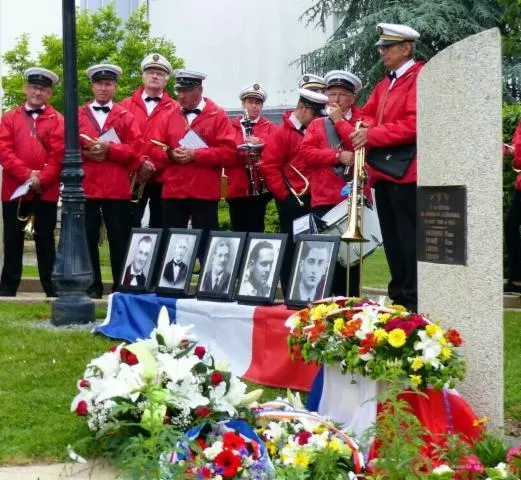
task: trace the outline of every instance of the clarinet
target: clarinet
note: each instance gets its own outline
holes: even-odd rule
[[[259,195],[256,184],[254,168],[255,160],[253,157],[254,151],[249,148],[246,153],[246,169],[250,185],[250,195],[256,196]],[[248,115],[247,110],[244,110],[244,114],[243,119],[241,122],[244,128],[245,132],[245,137],[249,137],[253,135],[253,125]]]

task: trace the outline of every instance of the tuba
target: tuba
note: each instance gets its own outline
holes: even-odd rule
[[[260,148],[256,145],[251,145],[247,144],[245,149],[246,151],[246,169],[250,187],[250,195],[256,196],[269,192],[266,186],[259,166],[260,160]],[[244,110],[244,116],[241,122],[244,128],[246,137],[253,136],[253,125],[248,115],[247,110]],[[259,189],[257,186],[258,183]]]

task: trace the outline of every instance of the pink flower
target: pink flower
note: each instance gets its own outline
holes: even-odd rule
[[[76,414],[79,416],[87,416],[88,412],[88,405],[86,401],[85,400],[81,400],[78,404],[76,408]]]
[[[309,439],[312,435],[312,433],[310,432],[304,431],[296,434],[296,438],[298,445],[305,445],[307,444]]]
[[[507,455],[507,460],[509,463],[513,460],[518,457],[521,457],[521,444],[516,447],[509,449]]]
[[[461,464],[458,468],[458,470],[464,470],[470,472],[476,472],[480,473],[484,472],[485,468],[481,463],[479,459],[474,453],[468,456],[461,459]]]

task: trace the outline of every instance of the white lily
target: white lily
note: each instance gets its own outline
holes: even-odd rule
[[[226,383],[223,381],[217,386],[209,389],[209,396],[214,410],[221,412],[227,412],[230,416],[234,416],[237,413],[234,404],[232,404],[226,394]]]
[[[366,308],[362,311],[358,313],[353,316],[353,320],[359,319],[363,321],[360,326],[356,332],[355,331],[355,336],[360,339],[364,339],[368,333],[372,333],[377,327],[378,321],[378,314],[379,312],[375,309]]]
[[[114,352],[107,352],[96,358],[91,361],[87,366],[85,374],[85,377],[95,376],[99,376],[99,371],[101,371],[101,377],[108,378],[117,374],[120,364],[120,351],[123,345],[119,345]]]
[[[247,385],[234,375],[231,375],[229,383],[229,389],[226,395],[227,398],[230,403],[235,406],[242,404],[245,397],[245,393],[247,388]]]
[[[442,348],[438,340],[438,334],[436,334],[432,337],[429,337],[426,331],[422,330],[418,332],[418,336],[422,339],[414,344],[414,349],[418,351],[421,350],[422,354],[422,359],[425,364],[429,364],[433,366],[433,368],[438,369],[440,368],[441,364],[438,358],[441,352]]]
[[[161,353],[157,355],[158,369],[160,373],[165,373],[170,381],[174,382],[174,383],[192,376],[192,368],[201,361],[196,355],[189,355],[176,359],[169,354]]]
[[[96,398],[94,402],[98,403],[116,397],[128,398],[135,403],[145,385],[143,377],[142,367],[139,364],[132,366],[125,364],[121,364],[120,370],[117,376],[104,383],[105,387]]]
[[[73,399],[71,403],[70,411],[75,412],[80,402],[83,401],[87,402],[88,405],[91,405],[93,397],[93,395],[91,391],[87,390],[81,390]]]
[[[267,427],[264,431],[263,434],[268,440],[272,440],[276,442],[278,441],[285,432],[285,431],[282,427],[282,423],[274,422],[270,422]]]
[[[171,351],[178,347],[183,340],[193,340],[193,336],[187,333],[193,328],[193,325],[182,326],[175,323],[170,324],[170,319],[168,315],[168,310],[163,306],[160,311],[158,318],[158,323],[157,328],[152,331],[151,336],[154,339],[158,333],[162,337],[168,351]]]
[[[169,395],[167,397],[167,402],[175,404],[175,406],[187,414],[189,413],[190,409],[194,409],[200,406],[207,406],[210,402],[209,398],[201,394],[199,387],[200,385],[196,378],[192,376],[186,378],[179,384],[171,382],[167,383],[166,387],[169,391]]]

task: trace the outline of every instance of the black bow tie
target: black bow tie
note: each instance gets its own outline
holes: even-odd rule
[[[35,114],[39,114],[38,115],[42,114],[44,110],[41,108],[38,108],[34,109],[29,109],[25,111],[28,116]]]
[[[145,98],[145,102],[148,102],[153,101],[157,103],[159,103],[161,101],[161,97],[152,97],[148,96]]]
[[[306,128],[304,125],[302,125],[299,127],[299,131],[304,132],[305,132]]]
[[[184,108],[183,107],[182,112],[185,115],[192,114],[192,113],[197,115],[201,113],[201,110],[197,108],[193,109],[188,109]]]
[[[387,75],[392,82],[393,79],[397,79],[397,77],[396,72],[389,72]]]
[[[110,111],[110,107],[106,106],[93,106],[92,108],[96,111],[101,111],[105,113],[109,113]]]

